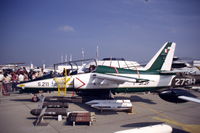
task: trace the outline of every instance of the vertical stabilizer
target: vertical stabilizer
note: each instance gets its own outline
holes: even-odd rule
[[[166,42],[163,46],[154,56],[145,67],[145,70],[153,71],[155,70],[170,71],[171,69],[171,67],[173,59],[176,43],[172,42]]]

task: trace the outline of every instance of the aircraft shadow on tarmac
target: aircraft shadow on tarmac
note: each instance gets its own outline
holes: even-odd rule
[[[149,104],[158,104],[152,101],[153,100],[143,98],[139,96],[132,96],[128,98],[126,97],[121,96],[118,96],[114,98],[117,99],[130,99],[132,103],[133,102],[141,102]]]
[[[57,120],[59,118],[56,116],[44,116],[44,119],[51,120]],[[38,118],[35,116],[30,116],[32,117],[27,117],[28,120],[36,120]]]
[[[126,127],[139,128],[147,126],[151,126],[161,124],[163,124],[163,122],[142,122],[140,123],[133,123],[120,126],[122,127]],[[171,133],[190,133],[183,130],[175,128],[173,128],[173,132]]]
[[[131,96],[130,98],[132,102],[143,102],[149,104],[158,104],[152,101],[153,100],[143,98],[139,96]]]
[[[173,132],[171,133],[191,133],[180,129],[174,128],[173,127]]]
[[[31,98],[27,98],[23,99],[10,99],[10,101],[23,102],[32,102]]]
[[[131,127],[136,128],[148,126],[151,126],[159,124],[163,124],[163,122],[142,122],[140,123],[133,123],[120,126],[123,127]]]

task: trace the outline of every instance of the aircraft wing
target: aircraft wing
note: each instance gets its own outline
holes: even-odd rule
[[[171,74],[182,73],[189,72],[185,70],[174,70],[172,71],[160,71],[161,74]]]
[[[170,71],[160,71],[161,74],[170,74],[183,73],[194,73],[196,71],[183,70],[174,70]]]
[[[178,96],[178,98],[186,101],[192,101],[190,102],[200,103],[200,99],[192,97],[186,96]]]
[[[107,74],[94,73],[92,76],[96,79],[99,80],[103,80],[105,82],[106,79],[109,83],[110,80],[110,82],[114,82],[118,84],[121,84],[125,82],[133,82],[131,83],[146,82],[150,80],[146,79],[143,79],[131,77],[121,76],[117,75]]]

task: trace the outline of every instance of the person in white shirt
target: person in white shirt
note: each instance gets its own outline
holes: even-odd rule
[[[4,76],[2,71],[0,71],[0,81],[1,83],[4,79]]]
[[[5,78],[4,79],[4,83],[10,83],[11,79],[11,78],[10,74],[6,74]]]
[[[19,81],[20,82],[24,81],[24,76],[21,72],[19,76],[18,75]]]
[[[2,71],[0,71],[0,96],[2,94],[3,86],[3,84],[4,76]]]

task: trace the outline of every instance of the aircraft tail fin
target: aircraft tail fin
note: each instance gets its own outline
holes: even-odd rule
[[[173,59],[176,43],[172,42],[166,42],[163,46],[154,56],[145,67],[145,70],[151,70],[149,71],[157,70],[166,71],[170,71],[171,69]]]

